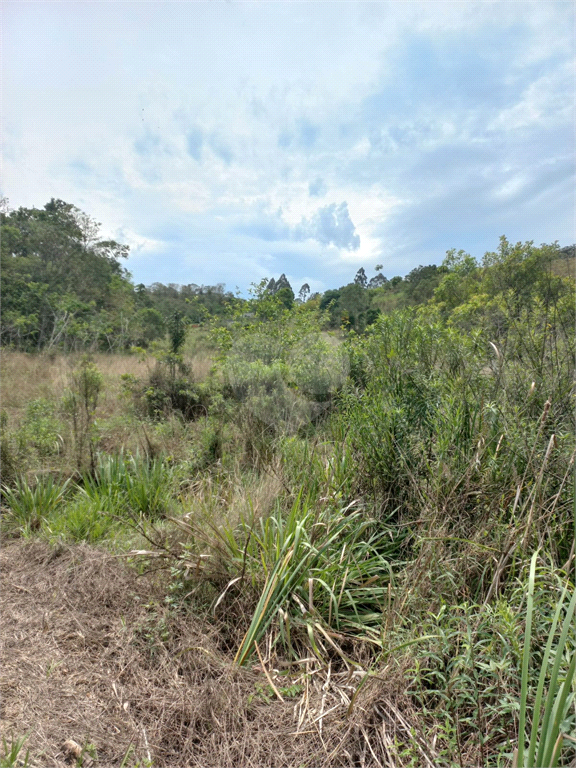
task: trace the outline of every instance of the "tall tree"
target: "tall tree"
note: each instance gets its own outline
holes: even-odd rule
[[[299,291],[298,298],[300,302],[305,303],[307,300],[310,294],[310,286],[306,283],[304,284],[303,284]]]
[[[363,267],[361,267],[356,274],[354,281],[355,284],[359,285],[363,288],[367,288],[368,280],[365,271]]]
[[[387,279],[381,272],[370,279],[367,287],[372,289],[381,287],[389,281]]]

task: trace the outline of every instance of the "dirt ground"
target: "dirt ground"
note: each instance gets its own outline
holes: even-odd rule
[[[359,680],[349,673],[319,667],[311,660],[287,677],[271,667],[263,650],[265,671],[258,663],[242,670],[232,666],[230,648],[223,648],[219,628],[189,616],[169,617],[161,590],[150,577],[141,577],[121,559],[87,545],[55,548],[41,542],[7,542],[1,550],[1,734],[8,741],[28,735],[21,758],[28,747],[31,766],[220,766],[272,766],[389,765],[389,749],[402,719],[392,700],[371,685],[355,705],[354,717],[347,716],[350,702]],[[71,741],[84,751],[78,760]],[[273,680],[280,696],[275,695],[268,681]]]

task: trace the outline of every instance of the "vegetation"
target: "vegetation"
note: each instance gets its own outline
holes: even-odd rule
[[[86,541],[132,559],[136,568],[157,568],[167,607],[162,632],[193,615],[213,624],[236,675],[259,663],[267,679],[256,695],[267,704],[300,696],[302,713],[313,675],[323,676],[325,697],[332,676],[345,672],[354,690],[335,707],[347,724],[363,714],[356,732],[342,724],[341,747],[311,750],[306,765],[349,765],[353,738],[362,740],[366,765],[570,765],[576,757],[574,542],[574,431],[575,289],[572,254],[556,245],[512,244],[505,239],[479,263],[464,251],[449,251],[442,265],[419,267],[403,278],[368,277],[362,268],[350,284],[314,297],[304,285],[296,298],[285,277],[256,285],[247,301],[216,288],[133,286],[119,262],[124,247],[98,239],[96,224],[72,206],[53,200],[42,211],[21,209],[3,215],[2,253],[4,280],[2,459],[4,538],[44,539],[56,545]],[[22,744],[4,749],[15,756]]]

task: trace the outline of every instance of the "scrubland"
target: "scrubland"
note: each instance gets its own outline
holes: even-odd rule
[[[268,301],[211,326],[189,330],[184,344],[110,355],[31,354],[6,350],[2,354],[3,586],[4,646],[3,717],[4,765],[17,765],[29,748],[29,765],[62,765],[69,757],[84,765],[507,766],[573,765],[576,758],[574,587],[574,284],[568,276],[546,300],[531,294],[469,299],[453,308],[439,302],[382,314],[361,333],[332,328],[313,302],[289,310]],[[82,752],[75,757],[63,743],[72,738]]]

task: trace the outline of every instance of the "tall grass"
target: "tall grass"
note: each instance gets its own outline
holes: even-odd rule
[[[42,524],[46,520],[61,508],[65,501],[69,488],[70,481],[55,478],[51,475],[37,476],[31,485],[25,477],[17,477],[11,487],[2,485],[2,494],[9,509],[8,523],[14,525],[25,535],[38,531]]]
[[[399,568],[400,534],[387,530],[353,506],[343,509],[312,507],[307,500],[299,497],[285,516],[279,507],[274,514],[255,525],[243,524],[225,539],[228,552],[243,580],[251,579],[254,587],[260,590],[258,599],[250,626],[236,654],[236,663],[243,664],[249,658],[256,645],[273,623],[275,640],[294,654],[294,636],[322,658],[331,650],[343,655],[337,640],[349,637],[380,648],[384,612],[394,568]],[[266,580],[259,588],[262,573]]]
[[[532,647],[532,623],[534,608],[535,575],[538,556],[536,551],[531,560],[528,587],[526,624],[524,641],[518,734],[518,744],[514,758],[514,767],[533,768],[540,766],[556,766],[560,764],[568,728],[574,729],[574,714],[570,717],[568,713],[576,696],[575,684],[576,664],[576,591],[570,582],[565,586],[557,603],[542,660],[535,699],[531,714],[527,702],[529,683],[529,667],[534,651]],[[529,713],[532,718],[532,726],[527,746],[525,742],[525,727]],[[570,587],[573,592],[567,609],[564,604]],[[559,638],[556,632],[559,621],[564,612],[564,616]],[[574,756],[574,737],[571,736],[569,748]],[[551,659],[555,660],[550,671],[548,666]],[[547,678],[549,688],[544,692]]]

